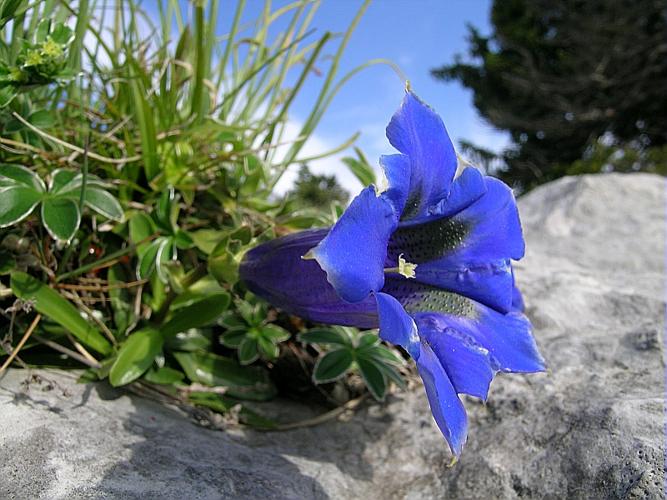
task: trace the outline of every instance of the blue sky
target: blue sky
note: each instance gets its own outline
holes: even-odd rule
[[[429,70],[442,64],[452,62],[456,53],[466,53],[467,23],[472,23],[484,33],[489,33],[490,0],[374,0],[357,28],[343,57],[340,74],[370,59],[387,58],[398,64],[409,80],[414,91],[441,115],[455,144],[463,138],[493,150],[500,150],[506,142],[505,136],[486,124],[477,114],[472,103],[472,94],[457,83],[438,82],[430,76]],[[307,148],[307,155],[338,145],[358,130],[362,134],[358,144],[375,165],[379,155],[394,152],[384,137],[385,126],[402,99],[404,84],[392,70],[385,66],[377,66],[366,70],[351,80],[336,97]],[[320,37],[325,31],[344,32],[361,4],[359,0],[323,0],[312,24]],[[313,76],[307,82],[292,111],[291,119],[297,126],[307,116],[323,79]],[[335,173],[348,190],[355,192],[361,187],[340,162],[340,155],[334,158],[312,162],[310,167],[319,172]],[[263,1],[249,0],[244,16],[247,21],[257,18],[262,9]],[[223,9],[218,27],[224,32],[231,21],[233,9]],[[297,166],[279,187],[287,190],[296,172]],[[274,9],[289,2],[274,0]]]

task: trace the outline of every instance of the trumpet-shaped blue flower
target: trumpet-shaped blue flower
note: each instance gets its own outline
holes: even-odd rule
[[[522,299],[514,283],[511,261],[524,257],[524,243],[515,199],[507,185],[468,166],[456,178],[457,158],[443,123],[435,112],[409,91],[387,127],[387,138],[400,153],[380,158],[386,179],[385,189],[371,186],[361,191],[332,229],[310,230],[285,236],[248,251],[240,267],[241,277],[252,291],[287,311],[318,322],[379,329],[380,338],[402,347],[413,357],[425,387],[433,416],[454,454],[458,456],[467,437],[467,417],[458,394],[468,394],[485,400],[493,377],[498,372],[533,372],[545,369],[533,338],[529,321],[522,313]]]

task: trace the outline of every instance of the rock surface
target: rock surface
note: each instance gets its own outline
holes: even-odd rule
[[[320,426],[281,433],[221,432],[197,427],[175,410],[98,385],[76,385],[72,374],[36,372],[48,382],[24,384],[30,373],[13,370],[0,381],[0,498],[174,498],[378,498],[663,498],[665,453],[665,368],[663,359],[665,299],[665,179],[647,174],[611,175],[565,178],[535,190],[519,201],[529,252],[516,269],[538,343],[549,365],[549,373],[524,376],[499,376],[493,383],[487,406],[467,400],[471,423],[469,439],[459,464],[448,468],[451,458],[432,421],[421,389],[393,395],[385,405],[366,405],[347,422],[334,421]]]

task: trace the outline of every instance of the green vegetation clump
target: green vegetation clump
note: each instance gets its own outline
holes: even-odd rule
[[[383,399],[390,381],[401,382],[402,357],[380,343],[375,334],[348,329],[324,329],[311,325],[258,302],[238,280],[238,264],[249,247],[296,229],[330,225],[340,213],[348,195],[330,178],[313,176],[304,170],[292,196],[280,197],[273,190],[289,166],[309,163],[300,153],[342,84],[376,60],[339,75],[339,64],[346,45],[368,3],[364,3],[344,34],[315,34],[310,24],[320,2],[297,1],[273,11],[267,1],[258,19],[243,23],[245,0],[238,1],[226,27],[217,25],[222,1],[194,1],[182,11],[180,1],[160,0],[149,13],[136,1],[80,0],[75,7],[66,2],[3,0],[0,9],[0,372],[10,365],[86,368],[81,380],[108,380],[114,385],[227,414],[248,426],[277,427],[243,404],[287,394],[335,405],[369,393]],[[293,102],[307,83],[320,89],[296,138],[284,137]],[[344,161],[364,183],[374,176],[361,151]],[[324,373],[323,365],[342,352],[348,361]],[[322,151],[318,158],[346,149],[357,138],[355,134],[333,151]],[[276,35],[275,24],[285,28]]]

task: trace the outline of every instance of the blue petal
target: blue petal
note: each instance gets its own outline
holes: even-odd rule
[[[390,200],[394,206],[397,214],[401,214],[403,210],[408,197],[410,184],[410,160],[408,156],[401,154],[385,155],[380,157],[380,164],[388,181],[388,188],[382,195]]]
[[[470,336],[474,341],[488,350],[491,356],[493,369],[508,372],[534,372],[544,370],[544,362],[537,349],[531,330],[530,322],[524,315],[516,311],[503,314],[480,303],[457,294],[412,281],[388,278],[382,292],[390,294],[402,304],[408,314],[412,316],[418,325],[427,322],[434,329],[445,330],[451,328],[462,334]]]
[[[467,437],[467,418],[465,410],[448,376],[440,362],[427,342],[421,342],[421,352],[417,362],[418,371],[423,381],[433,416],[440,430],[447,441],[453,454],[459,457]]]
[[[416,281],[441,287],[467,296],[505,313],[511,310],[513,283],[511,273],[510,258],[520,259],[524,252],[524,243],[515,200],[511,191],[504,183],[486,176],[485,181],[486,191],[461,211],[450,217],[432,216],[401,224],[389,241],[387,267],[393,266],[401,253],[407,261],[417,264]],[[469,186],[471,198],[476,196],[480,190],[475,174],[468,174],[461,186]],[[463,188],[451,191],[456,194],[451,207],[464,205],[470,198],[465,196]],[[439,208],[446,212],[448,205]]]
[[[448,327],[442,329],[438,323],[424,319],[419,322],[419,336],[427,340],[447,373],[457,393],[465,393],[486,400],[490,384],[495,374],[492,364],[492,359],[488,350],[479,344],[472,336]]]
[[[411,356],[416,360],[419,356],[419,338],[414,320],[407,314],[400,303],[393,297],[384,293],[375,294],[377,303],[379,320],[379,335],[382,339],[395,345],[399,345],[409,352]]]
[[[393,116],[386,130],[387,137],[393,146],[408,157],[410,162],[410,175],[407,201],[401,217],[404,220],[426,215],[429,207],[448,197],[452,180],[456,171],[457,161],[455,151],[442,120],[432,109],[422,102],[412,93],[408,91],[400,108]]]
[[[319,243],[328,233],[328,229],[302,231],[272,240],[248,251],[241,262],[239,270],[240,277],[249,290],[276,306],[288,312],[316,322],[354,326],[365,328],[374,328],[378,326],[377,317],[377,307],[374,298],[369,296],[366,300],[352,304],[341,299],[327,280],[325,273],[315,261],[301,259],[303,255]]]
[[[381,289],[384,282],[384,265],[389,237],[397,225],[397,217],[392,204],[383,197],[376,196],[374,186],[363,190],[354,200],[325,238],[312,251],[312,255],[326,273],[328,280],[343,299],[349,302],[358,302],[364,300],[370,293]]]
[[[467,167],[462,172],[453,182],[449,196],[430,208],[429,213],[435,216],[447,217],[456,214],[469,206],[487,192],[484,176],[480,171],[472,167]]]

